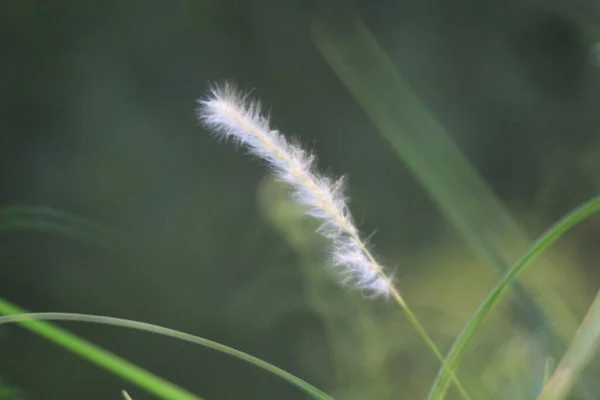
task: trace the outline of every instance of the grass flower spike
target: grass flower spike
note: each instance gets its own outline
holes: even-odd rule
[[[212,97],[200,101],[199,118],[221,136],[231,139],[248,148],[253,154],[266,161],[273,169],[278,176],[292,187],[295,199],[307,208],[307,213],[320,221],[321,225],[318,232],[332,241],[332,263],[341,270],[342,282],[353,285],[368,295],[389,297],[394,292],[392,280],[375,260],[362,241],[349,213],[343,191],[344,179],[333,180],[317,173],[315,169],[315,156],[296,144],[289,141],[278,131],[270,128],[268,119],[262,115],[259,103],[248,99],[229,84],[212,89]]]
[[[237,91],[230,83],[214,87],[210,97],[199,101],[200,105],[198,112],[199,119],[223,138],[230,139],[249,149],[251,153],[266,161],[280,178],[292,187],[295,199],[306,208],[308,214],[320,220],[321,226],[317,231],[331,241],[332,264],[340,270],[342,283],[354,286],[370,297],[391,297],[398,303],[410,322],[432,351],[452,379],[464,399],[470,398],[451,369],[447,368],[447,363],[435,344],[394,286],[392,278],[385,273],[384,269],[374,258],[361,238],[349,212],[343,192],[344,179],[333,180],[318,173],[315,167],[316,157],[295,143],[290,142],[278,131],[271,128],[267,117],[262,114],[260,104]]]

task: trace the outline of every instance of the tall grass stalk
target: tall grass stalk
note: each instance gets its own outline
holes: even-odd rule
[[[315,169],[316,158],[297,144],[289,142],[280,132],[271,128],[269,121],[261,112],[260,104],[237,91],[233,85],[227,83],[213,88],[211,96],[200,101],[199,118],[220,137],[230,139],[245,147],[253,154],[266,161],[280,178],[292,187],[294,198],[301,204],[307,207],[307,213],[323,223],[317,231],[330,240],[332,265],[341,273],[341,283],[350,284],[370,297],[392,297],[402,309],[409,321],[424,340],[445,369],[446,364],[444,357],[394,285],[393,276],[387,274],[383,266],[375,259],[360,236],[348,209],[343,193],[344,179],[333,180],[320,174]],[[468,394],[451,369],[446,370],[464,399],[470,399]]]

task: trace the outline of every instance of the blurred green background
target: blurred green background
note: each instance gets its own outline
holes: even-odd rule
[[[424,399],[438,364],[393,303],[365,300],[359,294],[340,287],[328,267],[324,242],[263,164],[233,146],[216,141],[195,119],[196,99],[207,94],[211,83],[231,79],[263,102],[275,126],[316,152],[322,172],[337,176],[348,173],[350,208],[361,230],[370,235],[376,256],[396,271],[400,290],[444,351],[505,269],[548,225],[599,191],[600,54],[591,50],[600,39],[600,5],[590,0],[425,1],[225,0],[201,1],[5,1],[0,4],[0,205],[42,205],[83,216],[119,232],[119,246],[100,247],[45,233],[3,232],[0,241],[0,296],[30,310],[90,313],[142,320],[200,335],[251,353],[298,375],[339,399]],[[599,286],[598,259],[599,218],[583,223],[531,269],[486,325],[459,371],[468,386],[491,398],[528,399],[538,389],[547,357],[559,358]],[[306,395],[265,372],[216,352],[148,334],[109,327],[64,323],[64,327],[208,399],[304,399]],[[116,399],[124,388],[137,400],[152,397],[17,326],[1,326],[0,331],[0,380],[30,399]],[[595,398],[594,379],[573,398]],[[17,399],[5,389],[0,399]]]

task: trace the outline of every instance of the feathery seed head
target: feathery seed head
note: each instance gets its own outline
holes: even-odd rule
[[[268,118],[262,115],[260,104],[237,91],[233,85],[227,83],[222,86],[213,87],[210,98],[199,101],[198,118],[217,134],[247,147],[251,153],[267,162],[274,170],[277,176],[292,187],[294,199],[307,208],[307,213],[322,222],[318,232],[332,241],[332,263],[340,269],[342,283],[350,284],[372,296],[389,296],[394,290],[392,281],[372,256],[361,239],[349,212],[344,194],[344,179],[333,180],[318,173],[315,168],[316,157],[298,145],[289,141],[279,132],[270,128]]]

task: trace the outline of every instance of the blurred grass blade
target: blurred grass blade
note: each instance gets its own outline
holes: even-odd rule
[[[554,373],[545,386],[538,400],[562,400],[568,395],[582,371],[589,364],[596,352],[600,343],[600,291],[595,298],[577,332],[569,348],[556,369]]]
[[[15,388],[6,384],[0,378],[0,400],[25,400],[25,395],[23,391]]]
[[[19,320],[19,324],[31,331],[59,345],[116,375],[165,400],[202,400],[202,398],[165,380],[102,348],[47,322],[32,320]],[[25,311],[0,298],[0,314],[6,315],[19,314]],[[5,318],[10,319],[10,317],[0,317],[0,320]]]
[[[0,324],[17,322],[19,323],[32,322],[44,320],[85,322],[116,326],[139,330],[153,333],[201,345],[237,358],[265,370],[294,385],[308,394],[317,399],[326,400],[333,400],[330,396],[299,378],[267,362],[243,352],[213,341],[200,337],[172,329],[142,322],[118,318],[84,314],[66,313],[23,313],[0,317]],[[0,310],[3,310],[3,306],[0,302]]]
[[[201,398],[107,351],[49,323],[34,321],[25,321],[21,324],[31,331],[52,341],[86,359],[164,399],[177,400],[200,400]],[[46,207],[22,206],[11,206],[0,209],[0,232],[24,230],[47,232],[64,236],[103,247],[114,248],[123,242],[119,242],[120,235],[100,225],[74,215],[53,210]],[[24,311],[0,298],[0,314],[9,314],[20,313]]]
[[[446,358],[449,367],[456,370],[464,353],[465,348],[491,311],[511,284],[515,281],[520,273],[538,256],[565,233],[589,216],[600,210],[600,196],[577,208],[566,216],[540,237],[518,262],[514,264],[502,280],[484,301],[480,307],[455,341]],[[443,398],[450,382],[450,376],[441,368],[429,394],[428,399],[438,399]]]
[[[127,327],[152,332],[199,344],[236,357],[268,371],[298,387],[315,398],[323,400],[333,400],[331,397],[299,378],[271,364],[242,352],[206,339],[150,324],[108,317],[58,313],[48,314],[26,314],[22,310],[0,297],[0,313],[5,317],[0,317],[0,323],[17,322],[32,331],[54,342],[123,378],[165,399],[178,400],[201,400],[200,398],[144,370],[113,354],[47,322],[38,321],[52,316],[58,320],[85,321]],[[125,242],[112,241],[112,238],[121,236],[102,226],[71,214],[60,212],[45,207],[13,206],[0,209],[0,232],[12,230],[35,230],[61,234],[65,236],[99,245],[117,245]]]
[[[477,255],[500,275],[504,275],[511,263],[526,250],[531,241],[513,218],[504,205],[487,185],[441,126],[402,77],[390,59],[357,14],[350,12],[346,19],[336,15],[335,23],[325,19],[315,19],[311,27],[314,42],[326,60],[382,135],[424,188],[443,214],[447,217]],[[548,310],[564,309],[564,303],[551,291],[545,290],[537,304],[521,284],[517,283],[512,288],[519,301],[515,303],[522,318],[532,328],[544,327],[558,347],[565,348],[559,330],[546,316]],[[577,326],[577,321],[572,320],[572,327]],[[525,282],[534,286],[537,282]]]
[[[123,243],[121,235],[116,232],[101,225],[77,216],[68,213],[57,211],[47,207],[33,206],[9,206],[0,208],[0,233],[10,231],[34,231],[47,232],[60,235],[81,241],[104,247],[114,247]]]
[[[521,239],[524,252],[530,242],[496,195],[492,192],[474,168],[466,159],[453,141],[402,77],[391,60],[357,14],[351,13],[346,20],[332,22],[316,19],[312,26],[313,37],[316,45],[327,62],[347,88],[383,137],[415,176],[444,214],[467,240],[475,251],[491,263],[499,273],[505,273],[509,265],[504,259],[508,256],[499,250],[508,251],[515,239]],[[490,228],[510,234],[511,244],[505,243],[503,235],[495,234]],[[522,252],[518,251],[512,259],[516,259]]]
[[[541,387],[543,388],[547,384],[555,369],[555,363],[553,358],[549,356],[546,360],[545,365],[543,378]]]
[[[512,262],[525,252],[531,242],[523,230],[473,167],[400,74],[392,61],[354,10],[336,7],[331,18],[324,13],[312,21],[311,32],[315,45],[380,133],[410,170],[440,209],[479,257],[503,276]],[[542,333],[549,352],[564,352],[568,333],[577,326],[578,322],[554,290],[540,287],[537,281],[527,278],[522,282],[514,282],[511,287],[517,299],[510,307],[533,334]],[[548,317],[549,313],[562,315],[563,319],[560,325]],[[585,385],[597,385],[597,379],[590,379]]]

